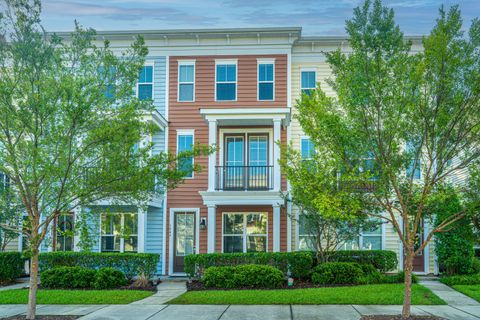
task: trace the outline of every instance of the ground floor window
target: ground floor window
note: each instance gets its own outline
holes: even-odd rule
[[[62,214],[56,218],[56,222],[54,226],[54,235],[55,239],[54,244],[55,245],[54,250],[57,251],[73,251],[74,247],[74,215],[70,213],[68,214]]]
[[[136,213],[105,213],[101,215],[101,252],[137,252],[138,248],[138,217]]]
[[[344,250],[382,250],[382,223],[380,222],[370,229],[366,230],[362,230],[360,235],[354,239],[345,243],[342,248]]]
[[[298,250],[312,251],[316,251],[316,237],[314,233],[310,229],[308,225],[308,219],[305,215],[301,214],[300,214],[298,218],[298,239],[299,243],[298,244]]]
[[[227,253],[240,252],[267,252],[267,224],[268,214],[264,212],[263,213],[255,212],[240,213],[223,213],[223,252]]]

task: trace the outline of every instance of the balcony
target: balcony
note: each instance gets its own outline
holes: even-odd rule
[[[216,180],[215,185],[215,190],[220,191],[265,191],[272,190],[274,185],[273,182],[273,165],[267,165],[265,166],[215,166],[215,173]]]

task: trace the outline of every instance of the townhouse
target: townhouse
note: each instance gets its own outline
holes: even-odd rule
[[[305,234],[301,224],[301,214],[286,201],[282,195],[288,192],[288,184],[279,167],[280,145],[290,143],[307,159],[314,147],[293,116],[294,106],[302,91],[314,89],[318,82],[328,94],[334,94],[325,81],[331,75],[323,52],[336,49],[349,50],[347,38],[338,37],[302,37],[300,28],[260,28],[256,29],[163,30],[99,32],[99,37],[110,39],[112,48],[120,52],[128,47],[134,35],[141,33],[145,38],[150,53],[137,83],[137,94],[140,99],[152,99],[157,109],[149,118],[159,127],[157,133],[147,138],[154,142],[154,152],[168,151],[174,153],[189,150],[194,143],[216,146],[216,152],[208,156],[187,160],[180,165],[188,167],[195,162],[203,167],[203,171],[186,176],[183,184],[150,201],[147,211],[130,204],[96,203],[86,209],[95,214],[93,224],[98,231],[92,250],[100,252],[147,252],[158,253],[162,256],[157,270],[159,275],[184,275],[184,256],[195,253],[232,252],[268,252],[309,250],[309,234]],[[382,249],[395,251],[402,262],[401,243],[391,225],[384,223],[376,230],[366,231],[356,240],[338,249]],[[55,231],[73,229],[80,212],[74,212],[61,217],[51,232],[52,241],[43,246],[44,251],[79,250],[78,239]],[[415,261],[415,271],[422,273],[438,273],[432,242]],[[9,243],[9,249],[22,249],[22,238]],[[419,235],[419,239],[428,232],[429,225],[425,221],[423,233]],[[416,48],[420,49],[420,38],[413,38]],[[129,229],[128,236],[122,236],[122,229]]]

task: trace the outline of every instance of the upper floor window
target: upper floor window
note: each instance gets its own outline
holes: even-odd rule
[[[258,100],[274,100],[274,64],[271,62],[259,62],[258,67]]]
[[[138,99],[143,100],[151,100],[153,97],[153,66],[151,65],[146,65],[148,66],[143,66],[139,76],[139,79],[137,85],[137,95]]]
[[[312,91],[316,89],[316,72],[311,70],[303,70],[305,71],[301,71],[301,89],[302,93],[307,93],[305,94],[310,95]]]
[[[421,165],[420,158],[416,159],[416,152],[414,144],[411,142],[407,142],[406,147],[406,152],[410,154],[410,158],[411,160],[409,164],[406,169],[406,174],[407,178],[409,178],[413,176],[413,179],[420,179],[421,177]]]
[[[310,139],[308,138],[302,138],[301,141],[301,156],[303,160],[305,160],[312,159],[315,151],[314,146]]]
[[[236,61],[234,62],[217,62],[216,67],[216,101],[235,101],[237,93],[237,65]]]
[[[103,83],[103,89],[105,98],[109,100],[114,100],[115,98],[116,84],[116,71],[115,67],[109,67],[108,69],[103,66],[100,66],[98,70],[98,75]]]
[[[193,133],[189,133],[178,133],[177,138],[177,154],[181,152],[187,152],[192,150],[194,137]],[[185,157],[180,160],[178,165],[180,170],[186,172],[185,178],[193,178],[193,157]]]
[[[184,62],[179,62],[178,79],[178,101],[183,102],[193,102],[195,98],[195,65],[194,61],[186,61]]]

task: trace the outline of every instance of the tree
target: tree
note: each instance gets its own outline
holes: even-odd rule
[[[59,215],[103,199],[112,199],[143,207],[160,187],[172,188],[182,181],[187,171],[199,171],[199,166],[187,167],[183,159],[206,154],[212,151],[205,147],[197,146],[190,152],[185,152],[176,156],[166,153],[152,154],[152,144],[147,139],[157,130],[150,118],[154,109],[152,101],[137,99],[133,90],[148,51],[141,36],[136,38],[129,49],[119,55],[114,54],[107,40],[96,46],[95,30],[85,29],[76,23],[75,30],[67,41],[53,35],[46,34],[40,24],[41,5],[39,0],[4,0],[5,10],[0,17],[0,80],[0,171],[8,176],[10,183],[9,192],[15,195],[11,199],[10,206],[20,205],[28,226],[22,231],[27,238],[31,260],[29,301],[27,319],[35,319],[39,247],[49,231],[49,227]]]
[[[332,78],[328,82],[336,93],[336,97],[328,97],[320,87],[309,97],[304,97],[297,105],[299,123],[316,146],[321,146],[325,151],[325,158],[337,160],[340,185],[343,178],[358,174],[358,184],[367,185],[374,178],[374,187],[369,190],[362,199],[362,206],[378,208],[386,214],[382,217],[393,225],[403,245],[405,280],[404,301],[402,315],[404,319],[410,318],[411,294],[411,279],[414,257],[423,251],[436,233],[449,229],[451,225],[465,216],[465,209],[452,213],[432,229],[421,244],[415,245],[417,236],[422,229],[422,220],[432,214],[424,210],[436,186],[445,182],[455,173],[470,166],[480,155],[480,50],[480,22],[475,18],[467,35],[463,33],[460,11],[456,5],[447,12],[441,7],[439,17],[431,33],[423,39],[423,52],[416,52],[395,23],[393,10],[384,7],[380,0],[372,2],[367,0],[361,7],[355,8],[353,18],[345,23],[352,52],[337,50],[325,54],[332,71]],[[357,188],[351,188],[352,193],[359,192]]]
[[[339,164],[332,159],[327,159],[323,149],[319,146],[309,159],[302,159],[301,154],[291,146],[282,146],[282,152],[285,156],[280,159],[280,164],[285,175],[290,184],[290,192],[285,198],[299,209],[299,218],[293,217],[306,234],[310,235],[307,240],[307,245],[314,248],[318,262],[327,262],[338,248],[347,242],[356,239],[363,230],[371,229],[379,224],[373,221],[366,215],[367,209],[362,204],[363,193],[351,193],[349,189],[342,188],[337,184],[336,173]],[[353,176],[354,181],[350,181],[351,185],[355,185],[357,177]]]

